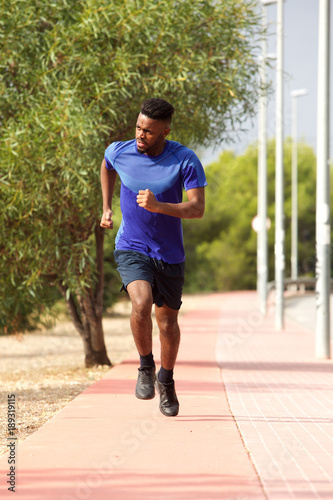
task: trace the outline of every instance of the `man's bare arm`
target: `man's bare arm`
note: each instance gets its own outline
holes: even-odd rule
[[[137,202],[139,206],[151,212],[160,213],[184,219],[202,218],[205,210],[205,197],[204,188],[199,188],[189,189],[186,193],[189,201],[178,203],[165,203],[157,200],[152,192],[148,189],[139,191],[137,198]]]
[[[104,228],[111,229],[113,228],[113,223],[112,218],[113,214],[112,209],[112,201],[116,182],[117,176],[117,172],[114,170],[108,170],[106,167],[106,163],[104,158],[101,165],[101,183],[103,202],[103,213],[101,221],[100,226]]]

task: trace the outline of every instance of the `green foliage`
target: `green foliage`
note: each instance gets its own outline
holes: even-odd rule
[[[236,156],[231,152],[227,151],[221,154],[218,161],[208,166],[206,170],[208,185],[206,189],[206,209],[204,218],[197,222],[184,221],[184,236],[187,256],[186,291],[252,289],[256,287],[256,267],[257,237],[251,226],[251,222],[257,211],[257,147],[253,144],[242,156]],[[299,144],[298,153],[298,208],[299,242],[298,250],[300,275],[313,274],[315,261],[315,157],[311,148],[304,144]],[[268,232],[269,258],[269,279],[274,280],[275,155],[275,144],[272,140],[268,146],[267,168],[268,172],[268,214],[273,226]],[[291,221],[291,144],[289,140],[285,142],[284,153],[285,175],[285,236],[286,276],[290,276]]]
[[[67,295],[79,296],[92,289],[99,277],[96,268],[93,231],[100,218],[101,198],[99,183],[99,169],[105,147],[112,141],[132,138],[139,106],[146,97],[159,96],[171,101],[176,109],[173,137],[181,142],[202,144],[226,138],[234,123],[244,121],[254,110],[257,95],[255,53],[260,29],[255,0],[226,0],[222,2],[194,0],[79,0],[75,2],[64,0],[0,0],[1,9],[0,24],[0,213],[1,232],[0,243],[1,260],[0,267],[2,298],[0,308],[0,327],[9,331],[25,328],[27,314],[53,302],[54,297],[49,290],[49,285],[59,285],[67,289]],[[113,275],[111,258],[107,257],[107,274]]]
[[[3,116],[16,116],[22,105],[40,108],[42,98],[46,109],[36,109],[35,117],[40,120],[40,111],[46,112],[57,107],[65,125],[68,119],[66,113],[75,107],[85,118],[89,118],[113,139],[131,136],[139,104],[146,96],[159,95],[171,100],[177,110],[174,127],[176,138],[181,141],[201,143],[225,137],[233,121],[243,121],[252,110],[256,100],[255,80],[257,71],[253,53],[259,35],[256,2],[228,0],[221,2],[194,0],[145,0],[141,2],[134,0],[117,0],[109,1],[83,0],[75,2],[59,1],[36,1],[2,0],[2,87],[6,103]]]

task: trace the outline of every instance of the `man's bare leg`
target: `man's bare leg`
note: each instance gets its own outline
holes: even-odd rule
[[[137,280],[132,282],[126,287],[131,300],[132,306],[130,321],[131,328],[133,336],[138,352],[141,356],[147,356],[152,350],[152,321],[151,316],[153,301],[151,284],[147,281],[141,280]]]
[[[174,368],[178,352],[180,341],[180,331],[178,323],[178,315],[179,311],[170,308],[165,304],[161,307],[155,307],[156,320],[159,328],[161,347],[161,364],[164,369],[171,370]]]
[[[166,416],[176,416],[179,411],[179,402],[175,390],[175,386],[173,378],[173,372],[178,352],[180,341],[180,331],[178,323],[178,310],[172,309],[165,305],[155,308],[157,322],[159,327],[161,347],[161,368],[156,378],[156,384],[160,397],[160,411]]]
[[[127,286],[127,290],[131,299],[132,307],[130,322],[132,332],[136,347],[140,356],[140,365],[137,383],[135,391],[135,395],[140,399],[152,399],[155,395],[155,364],[153,360],[152,349],[152,321],[151,316],[153,300],[151,284],[143,280],[137,280],[132,282]]]

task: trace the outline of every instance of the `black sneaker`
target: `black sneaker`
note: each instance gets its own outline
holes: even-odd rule
[[[155,398],[155,389],[154,384],[156,376],[155,375],[155,367],[141,367],[137,370],[139,371],[138,378],[136,386],[135,394],[137,398],[147,400]]]
[[[159,407],[161,412],[166,416],[174,416],[178,415],[179,409],[179,402],[175,391],[175,387],[174,380],[170,383],[165,384],[160,382],[157,374],[155,384],[158,391],[160,395],[160,403]]]

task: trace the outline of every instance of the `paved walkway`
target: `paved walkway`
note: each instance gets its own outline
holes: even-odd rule
[[[299,324],[304,326],[310,330],[315,331],[316,327],[316,302],[315,293],[307,292],[303,294],[301,293],[291,296],[285,301],[285,310],[286,316],[294,320]],[[330,327],[332,333],[333,331],[333,314],[330,314]],[[333,293],[330,296],[330,310],[333,311]]]
[[[136,353],[125,362],[109,371],[105,377],[91,386],[37,432],[15,447],[15,494],[7,490],[9,467],[7,454],[0,457],[0,497],[30,500],[131,500],[202,499],[257,500],[298,498],[303,500],[315,498],[333,499],[333,393],[333,361],[316,361],[314,357],[314,333],[287,319],[284,332],[274,331],[274,310],[263,318],[257,310],[255,292],[237,292],[223,294],[207,295],[198,309],[181,317],[182,342],[175,374],[177,391],[181,406],[179,417],[166,418],[158,410],[158,396],[152,401],[139,401],[134,395],[137,371]],[[156,338],[155,358],[160,347]]]

